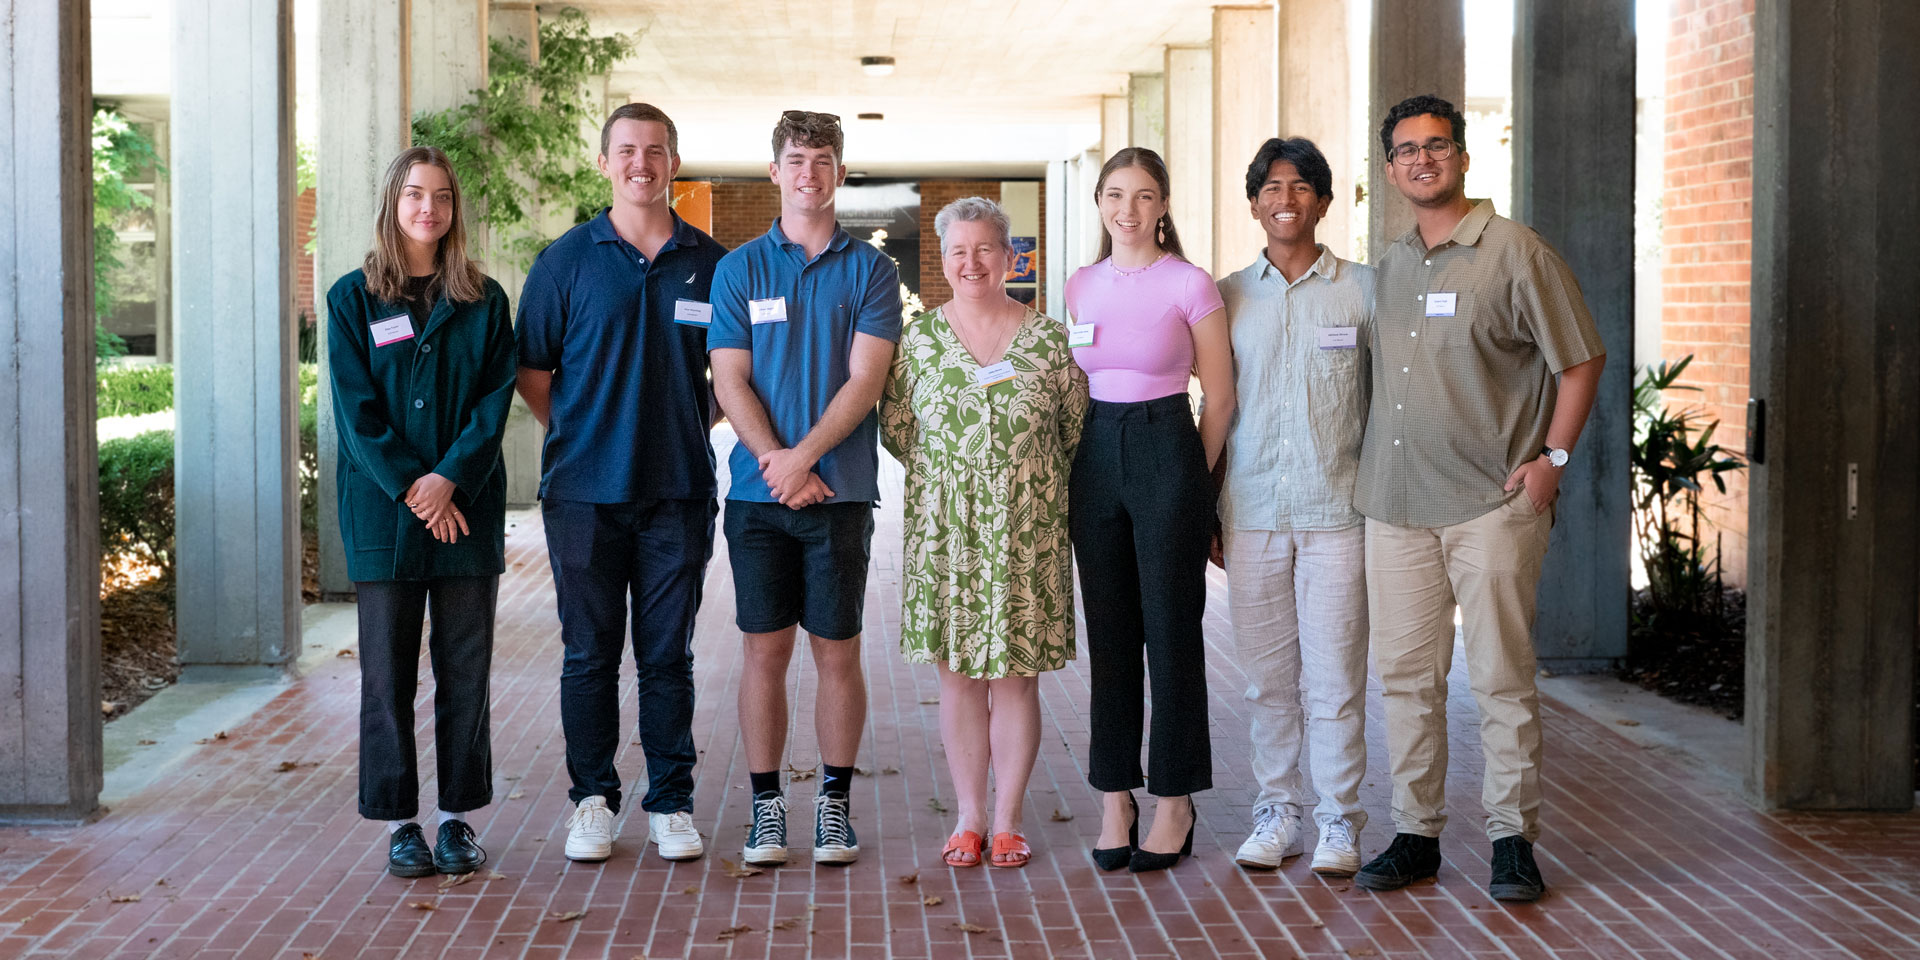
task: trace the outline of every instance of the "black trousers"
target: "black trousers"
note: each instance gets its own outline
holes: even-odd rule
[[[435,743],[439,809],[460,813],[486,806],[492,801],[489,684],[498,576],[476,576],[417,581],[373,581],[357,583],[361,685],[359,811],[364,818],[391,821],[417,816],[419,788],[414,736],[414,701],[424,615],[432,615],[428,647],[434,681]]]
[[[695,703],[692,642],[706,566],[711,556],[717,504],[712,499],[599,504],[549,499],[542,506],[564,648],[560,686],[560,707],[572,803],[599,794],[617,814],[623,795],[614,757],[622,739],[618,687],[631,610],[631,637],[637,676],[638,733],[646,759],[648,785],[640,806],[648,812],[692,811],[693,770],[698,759],[691,728]]]
[[[1154,796],[1180,796],[1212,787],[1202,620],[1205,604],[1205,572],[1214,522],[1214,493],[1186,394],[1135,403],[1092,402],[1070,477],[1069,520],[1086,620],[1091,679],[1089,783],[1097,790],[1116,793],[1143,785],[1140,755],[1144,708],[1142,685],[1150,677],[1152,708],[1147,785]]]

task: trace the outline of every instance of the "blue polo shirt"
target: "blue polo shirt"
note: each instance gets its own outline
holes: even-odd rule
[[[785,446],[797,444],[814,426],[850,375],[850,358],[855,332],[898,342],[901,322],[898,269],[889,257],[868,243],[855,241],[838,226],[827,248],[810,261],[801,245],[787,240],[777,218],[767,233],[725,255],[715,272],[712,290],[713,318],[707,338],[708,350],[736,348],[752,350],[752,382],[776,435]],[[836,495],[826,502],[878,501],[877,468],[878,417],[872,410],[851,433],[820,459],[814,470]],[[775,502],[753,454],[741,443],[730,454],[732,482],[728,499]],[[766,315],[782,311],[763,307],[763,322],[753,323],[751,301],[782,301],[785,320],[772,320]]]
[[[705,233],[674,216],[674,234],[651,262],[617,234],[606,211],[569,231],[545,249],[534,262],[521,294],[517,337],[519,366],[553,372],[550,420],[544,446],[541,498],[611,504],[658,499],[707,499],[717,494],[709,430],[711,402],[704,326],[675,321],[677,303],[707,304],[716,268],[726,250]]]

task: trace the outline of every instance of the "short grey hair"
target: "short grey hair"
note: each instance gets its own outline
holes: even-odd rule
[[[940,243],[941,255],[945,255],[947,234],[953,223],[966,221],[990,223],[997,231],[1004,248],[1011,249],[1011,220],[1002,207],[992,200],[977,196],[972,196],[956,200],[945,206],[935,218],[934,227]]]

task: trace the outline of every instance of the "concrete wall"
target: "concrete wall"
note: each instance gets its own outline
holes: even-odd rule
[[[102,779],[100,690],[98,504],[95,431],[88,19],[84,5],[9,0],[0,10],[9,28],[0,35],[0,116],[8,117],[9,148],[0,161],[0,366],[9,372],[0,379],[0,818],[81,817],[95,809]]]
[[[1313,140],[1327,158],[1333,174],[1334,202],[1315,232],[1318,240],[1343,257],[1352,257],[1353,233],[1350,222],[1357,191],[1352,176],[1354,157],[1351,141],[1352,88],[1348,53],[1347,0],[1318,0],[1310,3],[1281,3],[1276,15],[1278,88],[1276,137],[1303,136]]]
[[[1213,266],[1213,74],[1214,66],[1212,50],[1207,46],[1168,46],[1165,55],[1166,99],[1166,149],[1162,151],[1171,181],[1170,212],[1189,261],[1212,272]]]
[[[1164,73],[1136,73],[1129,76],[1129,102],[1128,145],[1146,147],[1164,155],[1166,128],[1166,81]]]
[[[1265,233],[1251,214],[1244,187],[1245,168],[1262,143],[1276,134],[1275,120],[1278,114],[1277,31],[1275,9],[1269,6],[1225,6],[1213,8],[1213,50],[1217,68],[1213,72],[1213,95],[1212,272],[1219,277],[1250,264],[1265,244]]]
[[[1369,262],[1377,262],[1384,248],[1413,226],[1411,207],[1386,177],[1384,166],[1388,161],[1380,145],[1377,126],[1392,106],[1407,97],[1422,94],[1438,95],[1465,111],[1463,7],[1460,3],[1436,3],[1429,0],[1375,0],[1373,9],[1369,102],[1366,133],[1369,153],[1368,216]]]

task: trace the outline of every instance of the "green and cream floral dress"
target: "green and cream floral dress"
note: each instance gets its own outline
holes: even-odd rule
[[[976,382],[977,365],[938,309],[916,316],[902,331],[882,405],[882,443],[905,465],[902,651],[908,662],[943,663],[957,673],[980,679],[1034,675],[1059,668],[1075,657],[1072,561],[1066,512],[1068,475],[1088,404],[1087,378],[1073,361],[1062,323],[1028,309],[1003,358],[1014,368],[1012,378],[983,386]]]

